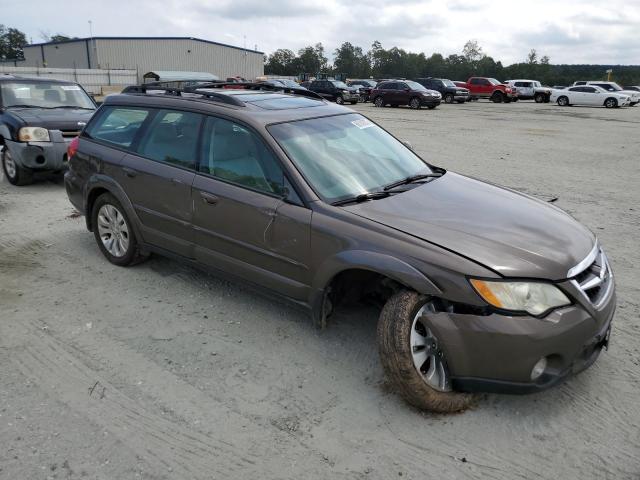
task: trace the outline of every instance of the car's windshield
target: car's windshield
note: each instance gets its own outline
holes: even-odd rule
[[[284,86],[294,88],[298,88],[301,86],[294,81],[289,79],[278,79],[277,81],[284,85]]]
[[[489,78],[488,81],[493,85],[499,85],[502,83],[497,80],[498,79],[493,78]]]
[[[344,82],[340,81],[333,81],[331,82],[335,87],[340,88],[348,89],[348,87]]]
[[[95,106],[91,100],[82,88],[74,84],[67,84],[40,82],[17,81],[15,82],[3,82],[0,86],[0,92],[2,96],[2,104],[9,108],[13,106],[29,106],[41,108],[65,108],[73,107],[87,109],[95,109]]]
[[[534,81],[532,82],[534,87],[541,87],[541,83],[538,81]]]
[[[452,81],[447,79],[442,79],[444,80],[441,80],[444,85],[448,87],[456,87],[456,86]]]
[[[412,90],[425,91],[427,90],[424,86],[416,82],[412,81],[405,81],[405,82]]]
[[[298,121],[270,126],[268,130],[285,151],[313,188],[328,203],[353,197],[360,194],[379,190],[386,185],[413,175],[431,173],[430,167],[409,149],[381,128],[358,113]]]

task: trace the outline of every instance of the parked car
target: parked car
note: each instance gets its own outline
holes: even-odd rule
[[[552,87],[552,90],[559,89],[564,89],[568,87],[566,86],[557,85]]]
[[[597,86],[607,91],[626,95],[630,97],[630,105],[634,106],[640,103],[640,92],[632,90],[628,90],[624,89],[619,85],[615,82],[599,81],[588,81],[586,85],[592,85]]]
[[[573,86],[566,89],[552,91],[551,100],[562,106],[580,105],[603,106],[609,108],[613,108],[630,105],[631,98],[627,95],[606,91],[600,87],[593,85],[585,85],[583,86]]]
[[[418,109],[425,105],[429,109],[433,109],[440,105],[442,97],[440,93],[434,90],[429,90],[422,85],[416,82],[408,80],[400,80],[396,81],[384,81],[379,83],[370,93],[373,102],[376,107],[407,105],[413,109]]]
[[[508,103],[517,98],[517,92],[509,86],[504,84],[493,78],[479,77],[470,77],[464,86],[470,91],[471,97],[477,99],[482,98],[486,98],[496,103],[500,103],[503,102]]]
[[[282,87],[297,90],[307,90],[305,87],[290,79],[282,78],[272,78],[264,80],[258,83],[264,83],[278,87]]]
[[[355,79],[347,81],[347,86],[358,88],[360,93],[360,101],[364,103],[370,100],[370,94],[372,89],[374,89],[377,84],[376,80],[368,79]]]
[[[543,87],[539,81],[533,80],[517,79],[519,80],[508,80],[504,83],[517,91],[517,99],[524,100],[533,100],[537,103],[548,103],[551,95],[551,88]]]
[[[360,100],[359,92],[357,88],[347,86],[344,82],[335,80],[314,80],[307,88],[312,91],[325,98],[340,104],[348,103],[355,104]]]
[[[430,78],[418,78],[414,80],[428,89],[438,91],[441,95],[445,103],[463,103],[470,100],[470,91],[466,88],[457,86],[451,81],[452,80],[428,77]]]
[[[374,298],[383,303],[377,331],[381,362],[393,388],[415,406],[441,412],[462,410],[470,404],[472,391],[529,392],[543,390],[590,366],[608,343],[616,301],[613,275],[602,246],[593,233],[557,207],[516,192],[451,172],[429,163],[366,117],[323,100],[276,92],[213,89],[188,96],[149,94],[140,86],[126,94],[110,96],[70,148],[70,168],[64,179],[70,201],[83,214],[102,254],[114,265],[127,266],[143,260],[152,251],[262,287],[308,309],[317,325],[323,326],[344,299]]]
[[[34,79],[8,75],[2,75],[0,79],[0,154],[2,158],[2,167],[6,178],[13,185],[25,185],[31,182],[34,172],[50,172],[63,171],[67,165],[67,147],[72,138],[76,137],[95,111],[96,104],[78,83],[46,79]]]

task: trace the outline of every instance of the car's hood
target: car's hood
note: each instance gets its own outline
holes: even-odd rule
[[[595,237],[591,232],[566,213],[550,204],[519,193],[449,172],[443,176],[404,193],[377,200],[344,207],[350,212],[440,246],[471,259],[505,276],[557,280],[566,278],[569,270],[585,258],[593,248]]]
[[[46,128],[50,130],[80,130],[86,124],[95,111],[80,109],[46,109],[26,108],[24,109],[10,109],[11,113],[21,118],[27,126],[37,126]],[[78,125],[79,121],[82,125]]]

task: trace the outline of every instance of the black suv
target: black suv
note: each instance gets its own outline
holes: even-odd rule
[[[359,90],[355,87],[350,87],[341,81],[335,80],[315,80],[307,86],[307,89],[316,93],[322,97],[340,104],[348,103],[355,104],[359,102]]]
[[[462,103],[470,101],[471,97],[468,89],[456,86],[450,79],[430,78],[419,78],[414,80],[429,89],[437,91],[442,95],[444,102],[450,104],[455,102]]]
[[[320,327],[342,302],[367,299],[381,305],[377,332],[381,363],[395,390],[417,407],[439,411],[459,411],[470,405],[472,391],[529,392],[547,388],[590,366],[608,343],[615,306],[614,278],[601,244],[590,231],[553,205],[431,165],[379,126],[355,111],[326,102],[308,90],[289,94],[261,91],[242,83],[227,91],[220,84],[191,91],[136,87],[122,95],[110,96],[70,148],[70,165],[64,179],[69,198],[83,215],[103,255],[116,266],[131,265],[155,251],[269,290],[309,310]]]
[[[61,171],[67,167],[67,144],[79,134],[96,109],[96,105],[82,87],[76,83],[56,80],[23,78],[9,75],[0,75],[0,149],[4,173],[9,182],[14,185],[30,184],[34,171]]]

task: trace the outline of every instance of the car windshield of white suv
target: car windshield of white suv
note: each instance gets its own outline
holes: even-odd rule
[[[280,145],[314,190],[327,202],[331,203],[371,192],[379,191],[389,184],[414,176],[433,173],[428,165],[408,148],[385,131],[363,116],[358,114],[342,115],[277,124],[267,127],[270,133]]]
[[[95,108],[94,104],[82,88],[74,84],[67,84],[40,82],[21,82],[10,82],[2,83],[0,87],[0,92],[3,106],[9,108],[45,108],[49,109],[62,108],[72,108],[94,110]]]

